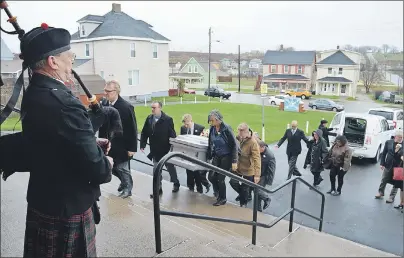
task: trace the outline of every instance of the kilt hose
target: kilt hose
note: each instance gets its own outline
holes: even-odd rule
[[[29,258],[68,258],[97,257],[96,252],[96,231],[92,209],[90,208],[82,214],[74,215],[69,218],[65,218],[55,217],[43,214],[32,208],[27,209],[25,236],[24,243],[24,257]]]

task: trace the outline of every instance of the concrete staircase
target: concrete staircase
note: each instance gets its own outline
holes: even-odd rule
[[[155,250],[153,212],[152,200],[148,197],[152,190],[152,177],[139,172],[133,172],[133,178],[135,185],[133,196],[125,200],[116,196],[117,192],[118,182],[114,177],[112,182],[102,186],[102,195],[100,203],[102,218],[100,223],[97,227],[97,251],[99,257],[275,257],[298,256],[359,257],[391,257],[396,255],[387,253],[295,224],[292,234],[288,232],[288,221],[281,221],[271,229],[257,228],[257,246],[251,245],[252,226],[165,216],[161,216],[163,253],[156,255]],[[1,245],[2,257],[14,257],[22,255],[26,203],[25,197],[28,174],[20,173],[12,176],[5,182],[1,181],[2,199],[2,220]],[[229,203],[224,206],[212,207],[213,199],[208,196],[190,192],[183,187],[177,194],[171,194],[172,184],[163,180],[163,189],[164,193],[161,199],[161,205],[162,209],[249,220],[252,218],[252,210]],[[274,219],[272,216],[258,213],[258,221],[268,223]]]

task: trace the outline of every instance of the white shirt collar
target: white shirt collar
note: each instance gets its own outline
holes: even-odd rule
[[[110,102],[110,106],[111,104],[113,106],[116,102],[118,99],[114,100],[116,101]]]

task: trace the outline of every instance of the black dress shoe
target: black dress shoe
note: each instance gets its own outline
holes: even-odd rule
[[[212,205],[215,206],[220,206],[226,204],[227,200],[228,199],[219,199]]]
[[[299,172],[297,171],[293,173],[293,175],[297,176],[301,176],[303,175]]]
[[[270,204],[271,200],[272,199],[267,198],[269,199],[265,199],[264,202],[263,208],[264,210],[268,208]]]
[[[235,201],[238,201],[236,202],[240,201],[240,196],[237,196],[235,199]]]
[[[126,189],[125,188],[119,196],[120,197],[124,199],[129,197],[133,195],[132,194],[131,191],[130,191]]]
[[[174,185],[172,191],[174,193],[178,192],[180,188],[180,186],[178,185]],[[192,191],[194,191],[193,188]]]
[[[159,195],[161,196],[163,193],[162,189],[159,190]],[[150,198],[153,199],[153,194],[150,194]]]
[[[210,184],[206,185],[205,184],[206,192],[204,193],[208,193],[210,190]]]
[[[197,188],[197,192],[201,194],[203,193],[203,188]]]
[[[125,187],[121,184],[120,184],[117,190],[119,192],[121,192],[124,188]]]
[[[190,187],[188,187],[190,191],[194,192],[194,188]]]

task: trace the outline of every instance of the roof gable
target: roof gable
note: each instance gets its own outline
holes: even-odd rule
[[[268,50],[265,54],[262,64],[266,65],[267,64],[293,65],[310,65],[314,63],[315,57],[315,51],[274,51]]]
[[[318,64],[339,65],[355,65],[357,64],[353,61],[340,50],[338,50],[338,51],[317,63]]]
[[[205,71],[205,70],[203,66],[193,57],[191,57],[186,64],[184,64],[181,68],[179,72],[182,73],[188,73],[188,67],[191,65],[197,65],[198,67],[198,72],[199,74],[199,69],[201,69],[204,73]]]
[[[151,25],[141,20],[137,20],[123,12],[110,11],[103,16],[91,15],[87,15],[77,22],[91,19],[98,22],[102,22],[91,34],[86,37],[86,39],[113,36],[125,37],[144,38],[148,38],[156,40],[171,41],[153,30]],[[79,33],[78,31],[72,35],[72,40],[81,40]]]
[[[1,60],[12,60],[14,59],[14,55],[10,49],[8,47],[2,38],[1,39]]]

